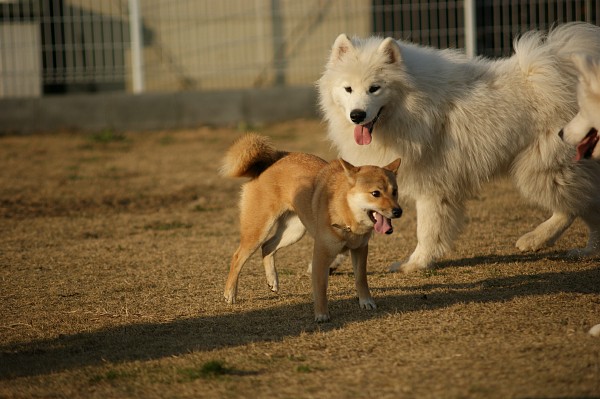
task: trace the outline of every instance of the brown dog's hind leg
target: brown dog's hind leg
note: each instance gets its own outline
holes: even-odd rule
[[[229,272],[224,291],[224,296],[227,303],[235,303],[237,294],[238,277],[243,266],[248,259],[265,241],[274,225],[278,220],[278,214],[273,212],[273,208],[266,204],[257,201],[256,192],[250,189],[245,189],[242,195],[242,199],[240,218],[240,244],[232,258]],[[262,205],[257,207],[258,204]]]
[[[294,244],[302,238],[306,230],[304,226],[296,214],[291,212],[287,212],[278,219],[274,235],[265,242],[262,246],[262,251],[263,263],[268,284],[271,291],[278,292],[278,276],[274,261],[274,255],[278,249]]]

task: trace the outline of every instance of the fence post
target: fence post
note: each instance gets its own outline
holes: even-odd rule
[[[139,0],[129,0],[129,22],[131,46],[131,61],[132,77],[133,91],[135,94],[144,92],[144,81],[143,60],[143,56],[142,52],[143,48],[143,37],[142,32],[141,17],[139,9]]]
[[[472,58],[476,56],[477,46],[476,33],[477,27],[476,23],[476,19],[475,0],[464,0],[464,18],[465,52],[468,58]]]
[[[286,67],[285,50],[285,42],[283,22],[282,8],[279,0],[271,0],[271,14],[273,42],[273,57],[274,79],[274,86],[285,86],[286,75],[285,71]]]
[[[591,0],[586,0],[585,3],[585,21],[589,23],[592,23],[592,7]]]

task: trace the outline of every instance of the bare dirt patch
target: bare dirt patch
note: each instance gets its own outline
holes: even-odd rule
[[[320,325],[313,323],[309,276],[305,273],[313,241],[308,237],[277,256],[281,293],[269,293],[258,255],[242,271],[238,304],[228,307],[221,298],[230,258],[238,243],[237,201],[241,180],[221,179],[216,172],[226,147],[243,132],[234,129],[204,128],[195,130],[126,134],[107,132],[98,135],[62,134],[0,137],[0,317],[0,397],[272,397],[388,397],[451,398],[600,397],[600,339],[589,336],[586,331],[600,321],[600,271],[598,260],[572,260],[565,257],[567,249],[586,244],[586,229],[577,221],[555,247],[536,253],[518,253],[513,243],[549,215],[524,203],[508,181],[492,182],[469,205],[470,223],[453,251],[431,271],[408,275],[387,273],[388,265],[409,255],[415,244],[416,220],[412,204],[404,202],[405,216],[394,222],[395,234],[375,237],[371,245],[368,280],[379,309],[371,312],[358,309],[350,264],[346,264],[330,278],[331,323]],[[320,122],[300,120],[259,129],[283,149],[312,152],[332,159]]]

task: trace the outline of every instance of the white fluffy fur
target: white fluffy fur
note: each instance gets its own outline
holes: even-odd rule
[[[575,145],[579,144],[585,137],[592,127],[600,131],[600,58],[594,58],[588,55],[582,54],[576,54],[571,57],[577,68],[579,80],[577,91],[577,95],[579,110],[577,114],[564,128],[564,140],[570,144]],[[595,159],[600,159],[600,145],[596,145],[591,157]]]
[[[398,176],[401,193],[416,200],[418,245],[406,263],[393,265],[391,270],[411,271],[428,267],[448,250],[462,228],[466,200],[480,189],[483,183],[499,175],[510,175],[524,197],[554,214],[550,219],[519,239],[516,245],[521,250],[536,250],[553,244],[577,217],[582,217],[590,229],[589,243],[578,255],[596,254],[600,249],[600,164],[591,161],[573,162],[574,149],[559,138],[557,133],[576,113],[576,70],[569,56],[575,52],[600,56],[600,28],[586,23],[572,23],[557,27],[549,33],[529,32],[514,42],[515,55],[502,60],[468,59],[458,51],[433,49],[390,39],[373,38],[361,39],[340,35],[335,42],[325,71],[318,83],[320,105],[328,125],[328,136],[343,158],[354,164],[385,164],[398,157],[403,158]],[[375,124],[371,144],[357,145],[353,136],[355,125],[350,118],[350,111],[358,109],[367,112],[363,124],[374,120],[382,106],[381,114]]]

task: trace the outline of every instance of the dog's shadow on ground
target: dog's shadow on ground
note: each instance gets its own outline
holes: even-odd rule
[[[148,360],[190,353],[244,345],[253,342],[277,341],[306,332],[330,330],[342,327],[348,323],[380,317],[396,312],[406,312],[447,307],[457,303],[508,301],[515,297],[563,292],[588,293],[600,293],[597,283],[600,279],[600,267],[581,271],[567,271],[508,277],[491,278],[475,283],[440,284],[415,287],[405,287],[407,294],[386,294],[385,290],[373,288],[379,308],[376,312],[360,311],[354,299],[330,300],[333,322],[320,325],[314,324],[312,317],[312,303],[263,308],[247,312],[239,312],[228,310],[222,315],[179,320],[167,323],[145,323],[128,325],[20,344],[0,346],[0,379],[5,380],[25,376],[35,376],[101,364],[106,362],[115,363],[138,360]],[[455,267],[488,264],[500,261],[493,256],[443,262],[442,267]],[[514,257],[514,261],[532,261],[553,256],[534,254]],[[421,292],[441,287],[445,290],[424,297]],[[506,262],[508,257],[503,256],[501,261]]]

